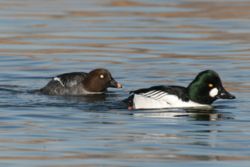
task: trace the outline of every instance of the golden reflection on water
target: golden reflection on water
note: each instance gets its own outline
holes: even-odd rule
[[[80,160],[89,159],[109,159],[140,160],[147,161],[154,160],[169,160],[190,161],[239,161],[246,161],[250,160],[250,156],[239,156],[241,157],[233,156],[212,156],[192,155],[193,156],[185,155],[181,155],[171,154],[171,153],[163,155],[164,154],[130,154],[118,153],[120,154],[114,153],[96,154],[80,153],[75,155],[61,156],[54,156],[56,157],[50,156],[30,156],[4,157],[0,157],[0,160],[52,160],[71,160],[82,159]],[[149,148],[145,148],[145,150],[152,150]]]

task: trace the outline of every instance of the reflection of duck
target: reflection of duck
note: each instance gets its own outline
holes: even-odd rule
[[[169,108],[167,109],[147,110],[142,110],[135,112],[133,112],[133,115],[137,117],[141,117],[160,118],[174,118],[187,117],[193,119],[191,120],[200,121],[213,121],[217,120],[234,119],[234,116],[229,112],[222,112],[224,113],[216,112],[218,111],[214,108],[208,110],[205,108],[206,109],[196,108],[187,108],[183,109],[179,108]]]
[[[99,94],[104,93],[107,89],[108,87],[121,88],[122,86],[121,84],[114,80],[111,74],[108,70],[104,69],[96,69],[88,73],[80,72],[75,72],[62,74],[55,77],[44,87],[39,91],[43,93],[43,94],[54,95],[76,95],[95,94]]]
[[[131,92],[133,94],[129,98],[124,101],[128,103],[128,109],[143,109],[164,108],[176,108],[199,107],[209,107],[215,100],[219,98],[224,99],[234,99],[235,96],[226,91],[222,85],[219,75],[215,72],[211,70],[207,70],[198,74],[195,79],[191,82],[187,88],[179,86],[155,86],[148,88],[136,90]]]

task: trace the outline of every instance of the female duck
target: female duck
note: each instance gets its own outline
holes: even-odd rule
[[[75,72],[62,74],[55,77],[44,87],[40,90],[41,93],[51,95],[78,95],[95,94],[99,94],[103,93],[108,90],[107,89],[108,87],[121,88],[122,88],[122,85],[115,80],[114,79],[111,74],[107,69],[105,69],[99,68],[101,69],[96,69],[88,73],[82,72]]]

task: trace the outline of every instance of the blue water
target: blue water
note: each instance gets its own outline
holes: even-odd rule
[[[239,1],[221,0],[217,1],[205,0],[153,0],[141,0],[121,1],[99,0],[85,1],[79,0],[43,1],[39,0],[27,1],[20,1],[16,0],[8,1],[0,0],[0,145],[0,166],[47,166],[51,167],[66,166],[108,166],[130,167],[169,166],[188,166],[192,167],[209,166],[237,166],[248,167],[250,163],[250,114],[249,110],[250,84],[249,74],[250,60],[249,27],[250,1]],[[173,109],[128,111],[121,101],[128,96],[129,91],[154,85],[166,84],[187,86],[199,72],[206,69],[213,69],[219,73],[226,89],[237,97],[235,100],[219,100],[213,104],[214,110],[210,111]],[[86,72],[99,67],[108,68],[115,79],[124,85],[124,89],[109,89],[109,93],[104,95],[85,97],[66,97],[48,96],[28,92],[43,87],[51,77],[65,72],[80,71]]]

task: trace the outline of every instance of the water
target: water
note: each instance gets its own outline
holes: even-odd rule
[[[153,0],[133,0],[129,1],[115,0],[94,0],[90,1],[74,0],[69,1],[59,0],[46,1],[32,0],[21,1],[15,0],[10,1],[0,0],[0,110],[0,166],[48,166],[52,167],[65,166],[118,166],[122,167],[129,166],[145,167],[152,166],[240,166],[250,166],[250,114],[249,109],[250,85],[249,72],[250,60],[249,27],[250,1],[210,0]],[[226,89],[236,96],[235,100],[223,100],[215,102],[213,111],[171,110],[128,111],[120,101],[128,96],[128,91],[153,85],[166,84],[187,85],[195,76],[199,72],[206,69],[213,69],[219,73]],[[113,89],[105,96],[79,97],[60,97],[31,94],[26,91],[43,87],[51,77],[65,72],[80,71],[88,71],[99,67],[109,68],[115,79],[124,84],[124,89]]]

